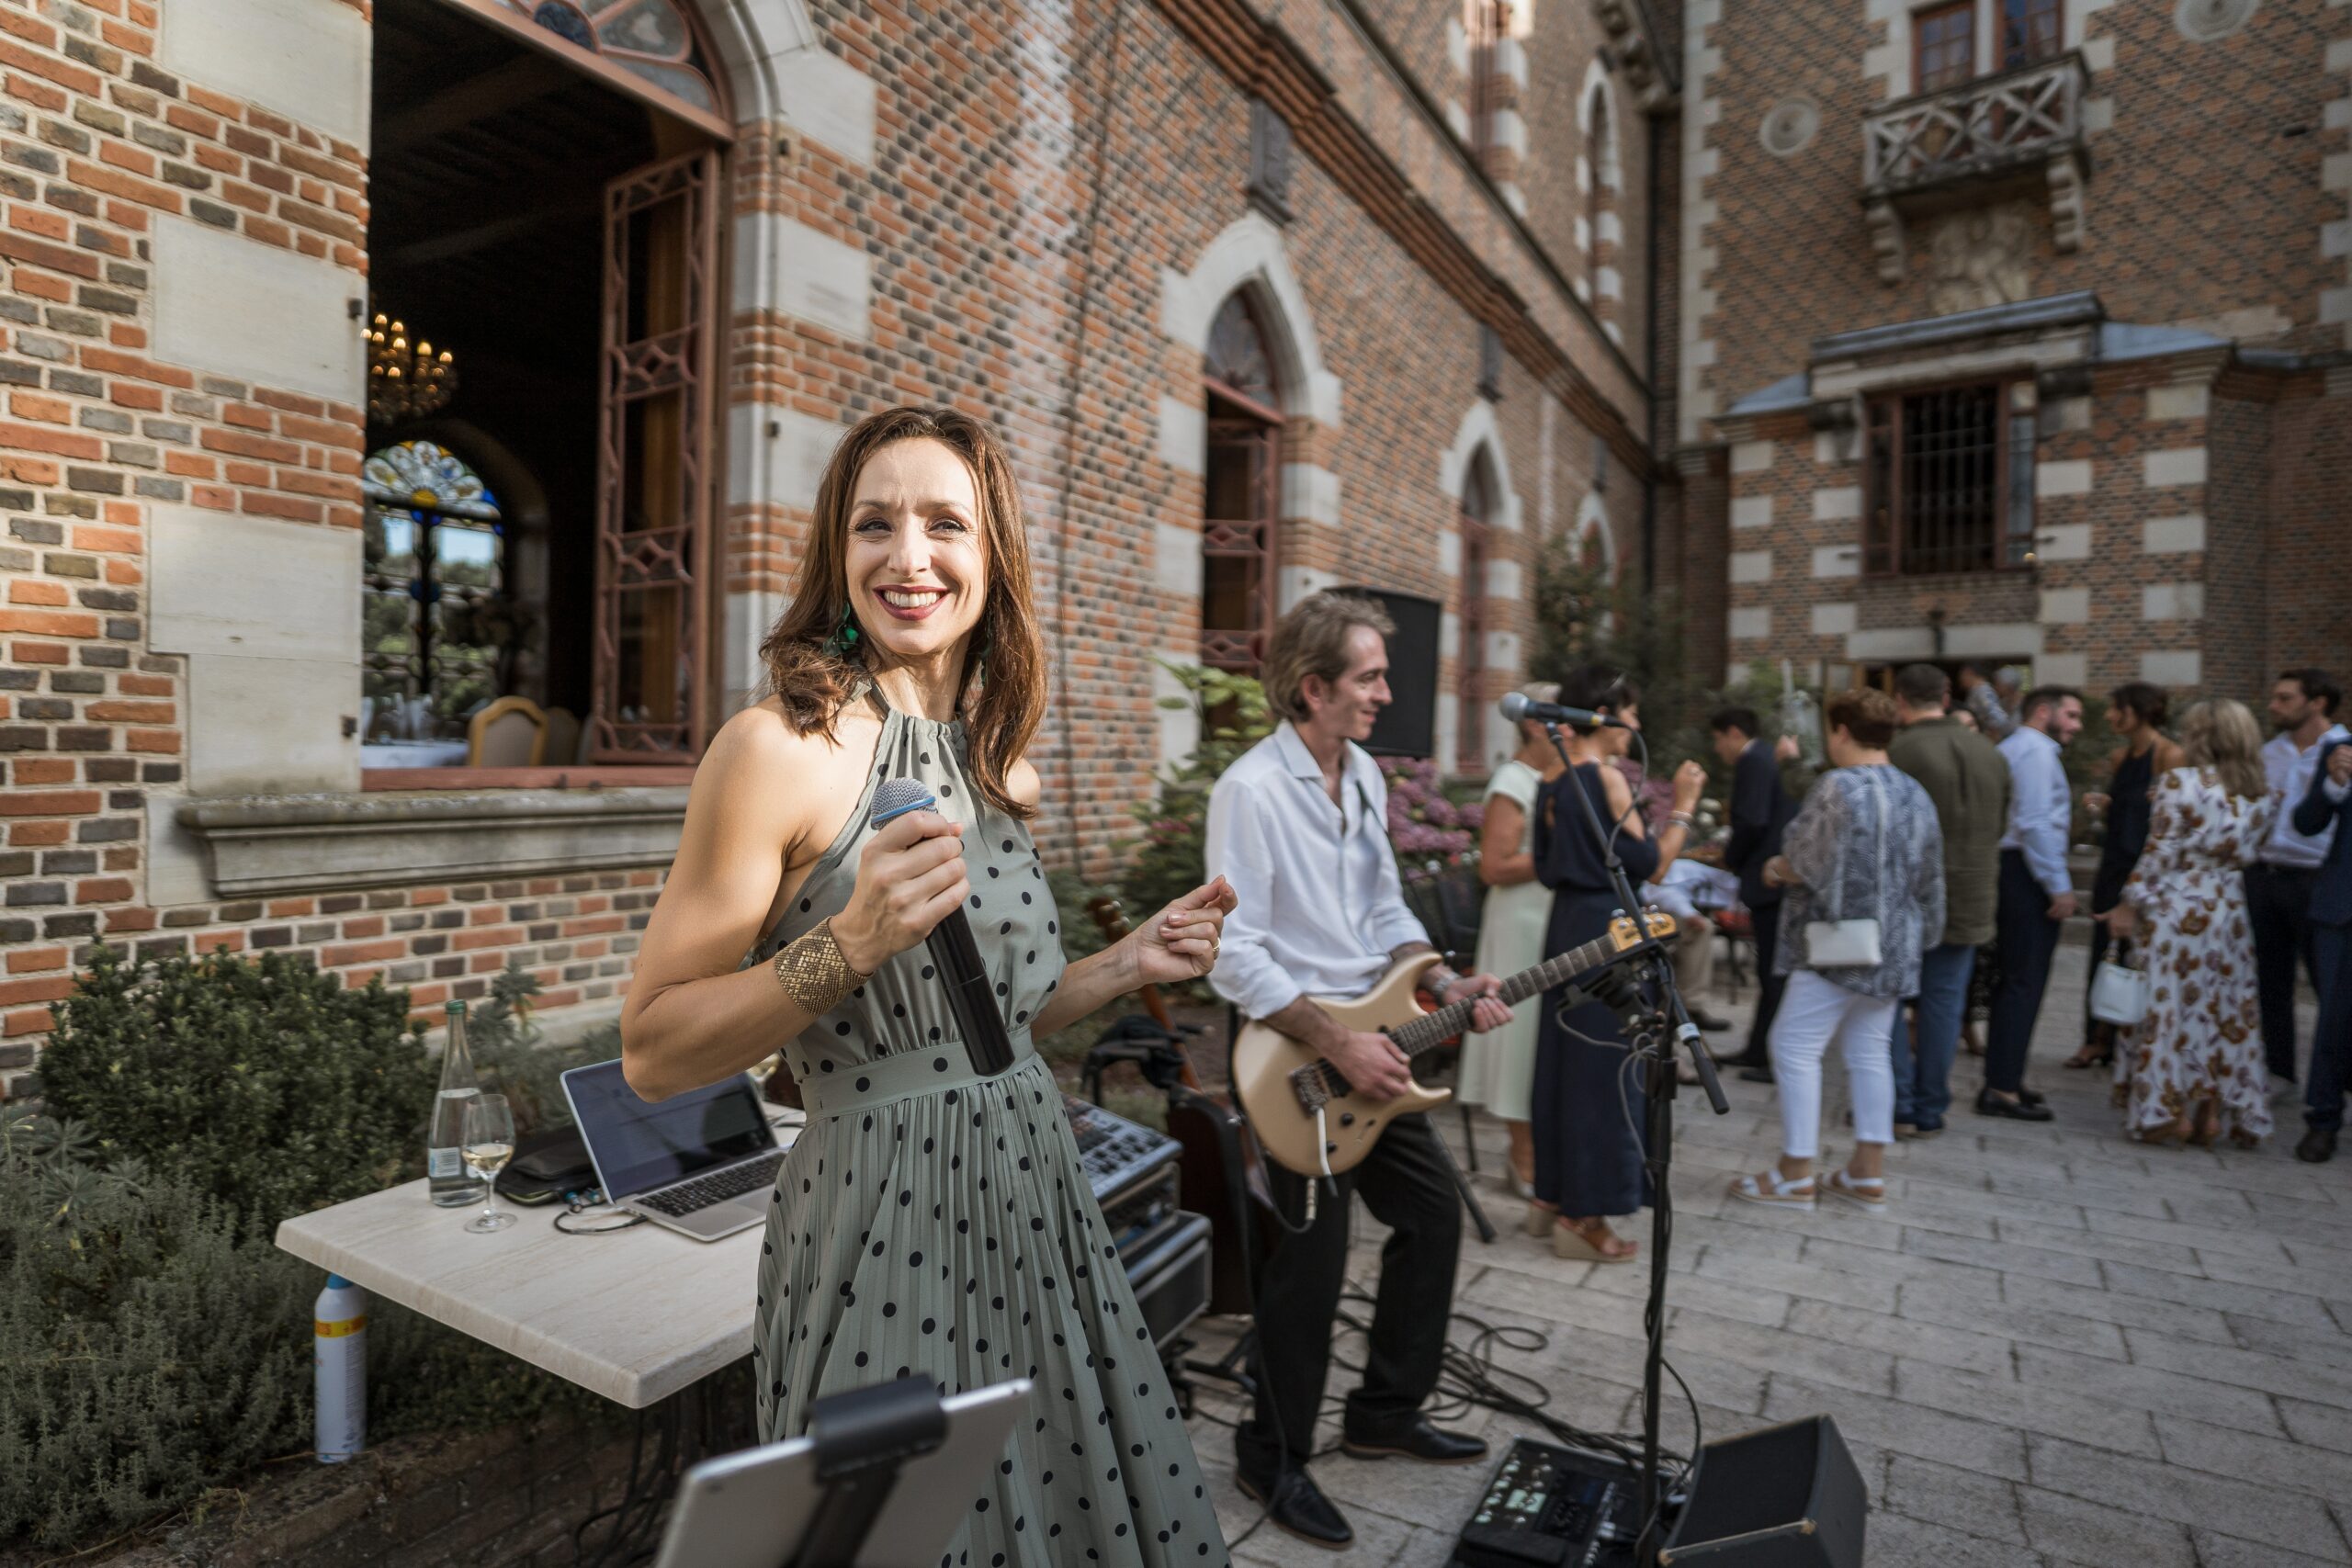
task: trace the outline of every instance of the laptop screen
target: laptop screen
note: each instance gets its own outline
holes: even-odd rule
[[[615,1201],[775,1147],[775,1139],[751,1080],[744,1074],[654,1103],[644,1101],[628,1086],[618,1059],[565,1072],[563,1079],[576,1120],[610,1201]]]

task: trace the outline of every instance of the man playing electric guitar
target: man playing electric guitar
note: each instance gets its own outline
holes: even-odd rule
[[[1263,663],[1265,695],[1284,723],[1225,772],[1211,795],[1204,848],[1209,876],[1224,876],[1238,897],[1210,982],[1242,1012],[1311,1047],[1363,1095],[1392,1100],[1412,1083],[1406,1055],[1384,1034],[1346,1030],[1310,997],[1360,998],[1400,960],[1432,951],[1426,931],[1406,904],[1385,822],[1385,782],[1361,742],[1389,699],[1385,638],[1395,627],[1373,600],[1327,592],[1309,596],[1279,621]],[[1364,1159],[1314,1201],[1308,1179],[1269,1161],[1267,1174],[1283,1222],[1256,1299],[1256,1410],[1237,1430],[1238,1481],[1246,1494],[1270,1504],[1272,1522],[1303,1539],[1338,1549],[1352,1540],[1351,1529],[1306,1472],[1345,1272],[1351,1190],[1388,1229],[1363,1382],[1347,1399],[1342,1440],[1350,1454],[1467,1464],[1486,1455],[1484,1441],[1437,1429],[1419,1413],[1440,1375],[1459,1247],[1460,1203],[1438,1135],[1424,1115],[1408,1114],[1387,1126]],[[1440,964],[1423,977],[1437,1000],[1476,998],[1472,1027],[1490,1030],[1510,1019],[1491,976],[1458,976]]]

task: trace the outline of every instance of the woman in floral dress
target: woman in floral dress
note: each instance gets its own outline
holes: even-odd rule
[[[2224,1129],[2242,1145],[2252,1145],[2271,1130],[2252,942],[2241,874],[2269,829],[2271,814],[2255,719],[2243,705],[2222,698],[2194,705],[2183,723],[2186,765],[2165,772],[2155,787],[2147,844],[2118,905],[2103,917],[2118,938],[2136,939],[2146,955],[2151,1000],[2143,1022],[2119,1038],[2127,1078],[2120,1086],[2128,1130],[2142,1141],[2209,1143]]]

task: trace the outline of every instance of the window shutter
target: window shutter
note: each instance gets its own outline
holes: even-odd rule
[[[706,739],[714,438],[718,153],[707,150],[642,167],[606,185],[603,347],[601,360],[592,759],[597,762],[678,762],[697,757]]]

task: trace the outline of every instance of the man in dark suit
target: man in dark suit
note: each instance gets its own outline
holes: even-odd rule
[[[1751,707],[1731,706],[1716,712],[1709,721],[1716,755],[1734,770],[1729,813],[1731,834],[1723,857],[1724,868],[1738,877],[1741,899],[1750,913],[1760,983],[1754,1024],[1745,1050],[1731,1061],[1749,1081],[1771,1082],[1769,1038],[1786,979],[1773,973],[1782,889],[1766,885],[1762,874],[1764,864],[1781,852],[1783,830],[1799,807],[1782,786],[1775,745],[1758,738],[1758,717]]]
[[[2332,1158],[2344,1118],[2347,1077],[2352,1077],[2352,830],[2344,821],[2352,815],[2352,741],[2337,740],[2327,748],[2301,800],[2294,807],[2292,826],[2301,834],[2316,837],[2333,824],[2336,830],[2312,887],[2308,923],[2320,1009],[2306,1089],[2307,1133],[2295,1150],[2298,1159],[2317,1164]]]

